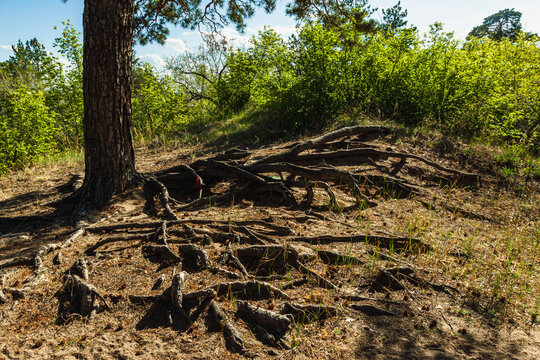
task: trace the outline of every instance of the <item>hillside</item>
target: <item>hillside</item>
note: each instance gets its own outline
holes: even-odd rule
[[[83,171],[80,163],[48,164],[9,174],[0,180],[0,359],[56,358],[67,359],[272,358],[329,359],[536,359],[540,349],[540,334],[537,317],[540,310],[540,185],[537,179],[522,176],[504,177],[490,153],[494,150],[467,145],[432,134],[407,134],[391,128],[357,126],[326,133],[314,138],[249,148],[231,146],[225,150],[197,147],[138,149],[137,156],[139,170],[159,180],[116,197],[110,206],[76,229],[70,223],[71,207],[61,201],[79,186]]]

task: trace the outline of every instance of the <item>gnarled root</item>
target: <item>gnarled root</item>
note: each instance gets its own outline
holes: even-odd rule
[[[238,331],[230,321],[224,312],[220,308],[216,301],[212,301],[210,304],[208,314],[209,312],[209,319],[214,329],[222,332],[225,340],[225,344],[227,348],[231,351],[239,353],[244,353],[244,339]]]

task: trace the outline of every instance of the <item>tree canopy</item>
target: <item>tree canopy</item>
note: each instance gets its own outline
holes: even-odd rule
[[[513,9],[505,9],[486,17],[481,25],[474,27],[468,35],[468,40],[472,37],[480,38],[485,37],[489,38],[493,40],[499,41],[505,38],[515,41],[522,30],[521,18],[522,13]]]

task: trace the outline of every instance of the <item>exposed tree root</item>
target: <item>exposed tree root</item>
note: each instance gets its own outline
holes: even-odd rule
[[[220,263],[220,264],[224,264],[228,263],[230,264],[241,272],[243,276],[249,277],[248,271],[246,269],[241,261],[237,258],[232,249],[232,248],[230,241],[227,245],[227,249],[225,253],[221,256]]]
[[[227,348],[231,351],[235,352],[240,353],[244,352],[244,339],[225,314],[220,308],[216,301],[211,301],[209,308],[209,317],[214,328],[222,332],[225,340],[225,344]]]
[[[174,276],[172,280],[170,291],[170,300],[173,310],[177,311],[181,315],[185,321],[189,321],[189,317],[184,310],[183,305],[183,298],[184,296],[182,288],[185,280],[185,274],[186,273],[182,272]]]
[[[179,219],[181,220],[167,221],[168,226],[171,227],[175,225],[193,224],[202,225],[212,225],[217,226],[222,225],[233,226],[259,226],[268,229],[267,235],[285,236],[290,235],[293,233],[291,229],[287,227],[274,224],[264,220],[256,220],[226,221],[210,219]],[[143,229],[156,229],[162,225],[161,221],[157,222],[137,222],[123,223],[87,228],[87,232],[96,233],[109,232],[115,230],[122,230],[134,228]]]
[[[232,271],[216,266],[214,268],[213,266],[210,270],[212,273],[221,274],[230,279],[239,279],[243,277],[243,275],[236,272]]]
[[[306,284],[309,282],[308,279],[304,278],[300,279],[298,279],[292,280],[283,284],[282,284],[281,288],[282,290],[286,290],[301,286]]]
[[[344,236],[322,235],[317,236],[299,237],[288,238],[288,241],[297,242],[305,242],[311,244],[329,244],[338,242],[349,243],[367,243],[386,248],[402,249],[417,248],[426,251],[431,249],[430,245],[425,243],[419,239],[403,237],[396,237],[373,235],[354,235]]]
[[[4,293],[2,289],[0,289],[0,305],[4,304],[8,302],[8,299]]]
[[[331,289],[337,289],[338,287],[329,280],[323,277],[314,271],[310,269],[301,263],[299,261],[296,265],[298,270],[303,273],[314,279],[316,283],[320,286],[324,288]]]
[[[282,337],[290,330],[291,320],[287,317],[269,310],[254,306],[245,301],[240,300],[238,303],[238,307],[237,314],[248,322],[253,322],[261,326],[277,337]]]
[[[178,219],[172,210],[170,206],[170,197],[167,189],[165,185],[156,179],[154,178],[148,178],[145,184],[149,190],[153,190],[159,193],[160,200],[162,205],[164,209],[166,219],[176,220]]]
[[[397,314],[391,311],[376,307],[372,305],[362,304],[364,305],[353,304],[348,305],[353,309],[361,312],[366,315],[371,316],[396,316]]]
[[[356,257],[349,255],[339,253],[335,251],[321,250],[317,250],[318,257],[326,264],[339,265],[353,265],[364,264],[364,261]]]
[[[86,255],[94,255],[96,252],[96,250],[105,245],[116,242],[135,241],[139,240],[143,242],[147,242],[152,240],[154,238],[154,234],[139,233],[135,234],[115,236],[111,236],[99,241],[84,251]]]
[[[321,321],[326,319],[337,315],[337,309],[336,307],[320,305],[304,305],[293,303],[288,302],[284,302],[280,309],[280,314],[288,314],[292,316],[296,322],[301,323],[307,323],[315,321]]]
[[[182,258],[176,254],[166,245],[145,245],[142,249],[145,258],[149,259],[150,261],[155,263],[162,264],[180,263],[182,260]]]
[[[274,297],[287,299],[289,297],[286,293],[270,284],[258,281],[248,281],[244,282],[230,282],[217,284],[211,288],[216,291],[218,296],[232,296],[241,299],[254,299],[254,300]]]
[[[33,266],[35,262],[34,257],[30,256],[31,257],[20,257],[14,258],[5,262],[1,264],[0,265],[0,269],[3,269],[11,267],[22,266]]]
[[[398,305],[402,305],[405,303],[398,301],[392,300],[384,298],[378,298],[368,297],[357,295],[342,295],[341,298],[346,300],[349,301],[368,301],[379,302],[389,304]]]
[[[277,245],[267,245],[263,246],[254,246],[239,248],[236,251],[240,262],[245,265],[248,270],[254,272],[258,275],[285,274],[291,267],[295,266],[298,260],[298,252],[294,249],[290,247],[285,247]]]
[[[99,299],[104,304],[105,310],[110,308],[107,302],[94,286],[87,282],[87,269],[83,268],[81,270],[78,265],[69,270],[71,272],[64,277],[64,287],[56,295],[59,300],[58,316],[57,321],[60,323],[65,323],[71,318],[71,314],[79,314],[84,317],[88,316],[92,317],[98,309],[96,302]],[[86,275],[86,278],[81,278],[81,275]]]
[[[356,126],[338,130],[310,140],[297,143],[262,156],[256,156],[253,151],[236,149],[187,165],[179,165],[144,178],[146,187],[153,199],[156,195],[162,208],[163,220],[126,222],[100,226],[86,225],[62,234],[64,241],[41,246],[33,256],[19,257],[0,263],[0,269],[25,266],[34,269],[34,275],[26,280],[24,289],[0,286],[0,304],[29,295],[28,288],[44,278],[46,254],[67,248],[86,233],[99,234],[101,239],[85,249],[85,256],[100,256],[105,252],[120,252],[126,249],[108,245],[125,242],[140,250],[145,258],[158,265],[158,271],[172,265],[184,271],[172,276],[170,286],[165,286],[166,277],[163,273],[151,287],[152,292],[164,289],[160,295],[128,295],[130,304],[150,305],[136,328],[169,326],[184,332],[206,311],[209,325],[223,334],[227,349],[246,355],[245,339],[219,303],[231,300],[238,305],[236,314],[262,343],[281,349],[291,348],[285,339],[292,322],[305,323],[324,320],[338,315],[340,305],[303,305],[288,301],[292,294],[303,293],[301,288],[310,282],[325,289],[324,293],[342,305],[350,313],[351,309],[369,316],[397,316],[393,309],[407,302],[391,300],[389,294],[394,291],[406,291],[411,286],[428,288],[451,295],[455,288],[424,280],[405,262],[379,249],[430,251],[432,247],[420,239],[400,236],[357,234],[357,225],[340,219],[341,213],[350,210],[362,211],[388,198],[399,199],[408,198],[425,202],[428,192],[423,190],[425,183],[417,183],[410,174],[411,163],[420,162],[453,181],[478,182],[478,176],[446,167],[419,156],[363,144],[356,136],[392,132],[390,128]],[[82,257],[64,275],[62,288],[58,292],[58,323],[66,323],[75,314],[89,318],[99,310],[110,309],[105,297],[116,304],[124,295],[108,294],[102,296],[89,280],[88,266]],[[351,294],[357,291],[335,277],[337,265],[357,265],[366,263],[360,257],[316,245],[328,245],[336,243],[368,244],[366,251],[404,266],[380,270],[363,286],[368,292],[384,292],[389,298]],[[217,220],[210,218],[178,218],[179,212],[220,203],[232,204],[239,201],[250,206],[258,201],[295,210],[299,216],[289,215],[250,220]],[[316,236],[297,236],[286,220],[303,223],[300,232],[312,225],[320,227],[320,220],[345,225],[350,234],[336,232],[332,235],[307,230]],[[199,282],[207,288],[188,293],[183,290],[187,275],[197,272],[208,275],[207,279],[232,279],[225,282]],[[267,299],[274,312],[244,300],[257,301]],[[328,217],[313,209],[334,210],[334,214]],[[58,251],[52,264],[60,265],[62,260]],[[358,304],[350,302],[366,302],[392,308],[384,309],[368,304]],[[350,267],[352,272],[363,267]]]

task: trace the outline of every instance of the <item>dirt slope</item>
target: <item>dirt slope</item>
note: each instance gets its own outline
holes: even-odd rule
[[[107,209],[81,228],[72,228],[66,206],[55,210],[51,203],[77,189],[82,171],[81,164],[39,167],[0,178],[0,359],[56,358],[63,359],[279,358],[316,359],[537,359],[540,352],[540,334],[536,317],[539,310],[540,195],[535,181],[501,178],[483,150],[434,137],[362,132],[304,142],[273,145],[258,149],[238,149],[202,156],[199,148],[138,150],[138,166],[168,188],[171,197],[169,213],[156,186],[140,186],[115,199]],[[203,181],[202,185],[190,176],[192,169]]]

